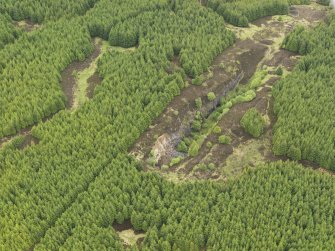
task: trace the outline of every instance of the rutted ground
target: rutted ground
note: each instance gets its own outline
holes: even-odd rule
[[[272,129],[275,119],[272,110],[273,101],[271,95],[271,88],[280,77],[276,75],[275,70],[280,66],[283,70],[283,75],[292,70],[299,57],[290,52],[280,49],[281,43],[286,34],[298,25],[313,26],[326,17],[326,8],[314,3],[308,6],[292,6],[290,16],[278,16],[262,18],[251,24],[249,28],[240,28],[229,26],[229,28],[235,31],[239,38],[235,45],[216,58],[212,66],[204,76],[205,80],[201,86],[190,85],[182,91],[180,96],[176,97],[161,115],[155,120],[153,124],[139,139],[130,151],[138,159],[143,162],[144,166],[153,171],[157,171],[168,178],[177,181],[196,178],[226,179],[240,173],[245,166],[254,166],[260,162],[271,161],[279,159],[272,154],[271,147]],[[247,84],[255,72],[258,72],[266,68],[267,74],[262,81],[262,86],[257,89],[256,96],[252,101],[237,104],[230,109],[217,124],[222,130],[221,134],[229,135],[232,139],[231,144],[225,145],[219,143],[217,134],[210,132],[205,138],[198,155],[193,158],[175,151],[176,145],[183,136],[190,134],[188,129],[196,111],[195,99],[201,97],[204,105],[209,102],[206,97],[207,92],[222,93],[222,89],[240,74],[243,73],[243,79],[239,81],[241,86]],[[260,139],[254,139],[242,130],[240,121],[245,111],[254,106],[263,114],[267,121],[267,127]],[[182,160],[166,170],[161,170],[162,165],[167,167],[174,158],[180,156]],[[178,61],[174,60],[172,67],[178,67]],[[210,164],[214,169],[201,168]],[[309,163],[304,162],[307,167]]]

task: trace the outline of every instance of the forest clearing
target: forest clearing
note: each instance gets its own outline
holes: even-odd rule
[[[106,0],[0,0],[0,250],[151,250],[174,251],[197,250],[333,250],[335,245],[335,101],[335,13],[330,0]]]

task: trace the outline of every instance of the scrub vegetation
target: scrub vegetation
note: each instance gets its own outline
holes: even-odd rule
[[[280,250],[332,250],[335,245],[334,215],[335,205],[335,182],[331,171],[335,169],[334,92],[335,19],[329,8],[323,5],[296,6],[310,1],[216,0],[203,1],[191,0],[0,0],[0,250]],[[311,166],[323,171],[312,170]]]

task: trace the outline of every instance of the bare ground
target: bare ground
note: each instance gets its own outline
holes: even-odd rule
[[[79,62],[79,61],[72,63],[65,69],[61,75],[62,80],[61,81],[62,88],[67,98],[66,108],[69,109],[72,107],[74,95],[74,89],[76,84],[75,73],[81,71],[90,66],[90,65],[99,55],[101,51],[101,43],[94,43],[95,47],[93,52],[89,58],[87,58],[83,61]],[[34,125],[33,125],[19,131],[16,135],[7,136],[7,137],[0,138],[0,148],[6,143],[10,141],[14,138],[18,136],[24,136],[25,140],[18,149],[23,149],[33,144],[37,144],[38,140],[31,135],[31,130]],[[92,95],[95,87],[93,85],[99,83],[100,79],[98,74],[94,74],[94,75],[90,77],[89,81],[93,86],[89,85],[88,96]],[[24,21],[24,25],[36,26],[36,25],[28,21]],[[49,117],[42,120],[44,122],[52,118],[55,114]],[[21,26],[23,25],[21,21]]]
[[[94,45],[94,50],[92,54],[87,58],[83,61],[77,61],[72,63],[62,72],[61,77],[61,82],[62,88],[67,99],[66,108],[69,109],[73,106],[74,96],[74,91],[76,84],[76,73],[82,71],[90,66],[93,61],[100,55],[101,49],[101,43],[93,43]]]
[[[95,72],[88,80],[87,97],[91,99],[92,98],[93,98],[94,91],[96,87],[97,86],[102,82],[102,78],[100,77],[98,72]]]
[[[33,23],[32,21],[28,20],[25,20],[21,21],[14,21],[14,25],[19,28],[22,28],[24,31],[29,32],[33,31],[41,27],[41,25],[39,24]]]
[[[325,19],[326,15],[325,9],[308,6],[294,6],[291,11],[291,15],[283,18],[275,17],[262,18],[253,23],[252,28],[232,28],[242,38],[216,58],[207,75],[208,79],[200,86],[190,85],[182,91],[180,96],[176,97],[165,110],[154,122],[150,128],[141,136],[130,150],[131,153],[144,162],[148,159],[158,137],[164,134],[170,135],[176,132],[183,124],[188,123],[191,114],[195,112],[194,100],[200,96],[204,102],[209,91],[218,92],[237,74],[242,71],[246,74],[240,84],[247,83],[256,70],[265,66],[269,68],[269,73],[273,74],[275,69],[280,66],[291,72],[299,57],[293,53],[280,49],[280,44],[286,34],[298,24],[313,26],[321,20]],[[274,76],[267,81],[264,86],[258,90],[256,98],[250,102],[238,104],[230,109],[219,123],[223,134],[230,135],[232,139],[231,145],[223,145],[218,143],[218,135],[210,134],[205,141],[196,157],[192,158],[187,157],[179,164],[165,171],[159,170],[164,176],[171,174],[171,180],[199,178],[224,179],[221,171],[225,168],[227,159],[237,154],[242,146],[257,143],[257,157],[263,161],[273,161],[286,158],[274,156],[271,150],[272,128],[276,120],[272,110],[273,102],[271,95],[271,88],[279,78]],[[252,137],[243,131],[239,123],[242,116],[250,107],[255,107],[263,114],[268,117],[269,123],[259,142],[255,141]],[[214,163],[217,169],[213,171],[193,171],[194,167],[199,163]],[[160,160],[158,166],[168,163],[172,159],[167,157]],[[305,161],[300,161],[304,166],[316,168],[318,167]],[[208,141],[214,144],[211,148],[205,147]],[[179,67],[178,59],[174,59],[173,65]],[[253,161],[249,161],[250,166],[254,165]]]

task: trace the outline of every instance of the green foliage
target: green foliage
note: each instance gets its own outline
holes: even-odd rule
[[[187,153],[188,152],[188,148],[185,142],[185,141],[182,140],[179,144],[178,143],[177,150],[180,152]]]
[[[219,136],[218,140],[220,144],[230,144],[231,142],[231,138],[229,136],[225,135],[220,135],[222,136]]]
[[[12,22],[11,18],[8,15],[4,14],[0,14],[0,49],[2,49],[6,44],[11,43],[15,40],[20,36],[22,32],[13,25]]]
[[[206,163],[199,163],[201,164],[197,164],[196,167],[195,165],[193,170],[196,171],[212,171],[216,169],[216,167],[214,163],[204,164]]]
[[[183,158],[181,157],[175,157],[177,158],[173,158],[170,163],[169,166],[171,167],[178,164],[182,161]]]
[[[303,28],[299,28],[288,35],[284,42],[284,47],[292,50],[301,52],[304,47],[303,52],[308,54],[301,58],[292,74],[290,74],[279,82],[272,91],[275,99],[274,110],[278,118],[274,128],[273,143],[273,150],[276,155],[286,155],[294,159],[302,159],[314,162],[331,169],[335,169],[335,135],[333,119],[335,116],[335,108],[334,101],[335,85],[332,84],[335,77],[334,69],[335,42],[333,34],[335,30],[335,21],[332,16],[329,23],[320,25],[309,31]]]
[[[213,144],[211,141],[208,141],[206,144],[207,149],[208,148],[212,148]]]
[[[41,141],[23,151],[5,146],[0,149],[0,232],[0,250],[109,250],[125,250],[112,225],[130,220],[135,229],[147,231],[142,250],[198,250],[202,248],[209,250],[261,250],[292,249],[331,250],[334,245],[334,224],[326,212],[334,212],[334,182],[332,178],[307,171],[292,163],[280,163],[270,164],[253,172],[248,171],[241,179],[222,185],[206,181],[175,185],[152,173],[139,171],[138,163],[127,154],[130,147],[185,85],[183,72],[168,74],[165,70],[172,56],[179,55],[182,66],[189,76],[197,76],[205,70],[217,55],[234,42],[234,35],[225,29],[223,19],[211,11],[199,5],[197,1],[128,0],[72,1],[29,1],[0,0],[0,11],[9,13],[14,19],[26,18],[39,21],[45,20],[41,29],[25,34],[6,44],[0,52],[0,136],[13,134],[21,128],[39,122],[31,132]],[[106,53],[98,62],[98,71],[103,80],[96,88],[94,97],[73,112],[61,111],[47,122],[41,123],[42,119],[64,108],[66,101],[60,86],[61,73],[71,62],[84,59],[92,52],[91,37],[99,36],[106,39],[120,31],[123,45],[128,46],[138,39],[138,48],[132,53],[114,51]],[[193,157],[199,152],[200,144],[193,140],[188,152]],[[323,101],[330,116],[332,106]],[[331,57],[324,57],[327,64],[332,65]],[[334,156],[329,149],[324,156]],[[313,152],[316,156],[319,150],[318,145]],[[293,148],[292,153],[297,157],[297,150]],[[331,73],[320,72],[321,77]],[[212,164],[208,164],[210,170],[216,167]],[[297,135],[304,131],[299,128]],[[324,128],[329,128],[326,120]],[[303,93],[306,97],[312,93]],[[301,151],[302,158],[306,152]]]
[[[208,0],[208,6],[218,13],[224,17],[226,21],[236,26],[247,27],[249,22],[253,21],[261,17],[267,16],[287,14],[289,6],[287,0],[252,0],[248,1],[242,0],[233,0],[235,1],[227,0]],[[301,2],[306,2],[306,0],[297,0]]]
[[[202,101],[201,97],[199,97],[195,99],[195,105],[197,109],[201,109],[202,105]]]
[[[199,144],[195,141],[193,141],[190,146],[188,151],[188,155],[192,157],[193,157],[197,156],[200,149],[200,148]]]
[[[227,249],[242,250],[268,250],[291,249],[302,250],[307,247],[313,250],[331,250],[335,244],[333,219],[326,213],[335,211],[335,198],[334,181],[331,176],[320,174],[291,162],[277,162],[258,167],[254,170],[248,170],[239,178],[223,185],[210,182],[199,182],[184,184],[173,184],[152,173],[139,173],[132,169],[132,163],[120,156],[110,164],[90,185],[88,191],[80,195],[74,202],[46,232],[44,236],[34,249],[39,250],[52,250],[64,245],[67,250],[74,250],[77,245],[90,247],[91,250],[106,249],[123,250],[122,243],[116,238],[113,229],[105,226],[114,222],[114,215],[120,211],[128,218],[136,229],[149,229],[141,248],[145,250],[162,250],[166,243],[178,250],[194,250],[201,247],[210,250],[223,250]],[[254,228],[241,227],[241,221],[248,225],[254,225]],[[197,167],[207,169],[210,165],[201,164]],[[115,243],[109,243],[110,238],[115,238]],[[255,237],[255,230],[259,233]]]
[[[327,6],[331,5],[330,4],[330,0],[317,0],[316,2],[319,4]]]
[[[301,160],[301,153],[300,149],[294,146],[290,146],[288,149],[287,156],[292,159],[295,160]]]
[[[215,100],[216,96],[214,93],[215,92],[210,92],[207,94],[207,98],[210,102],[211,101]]]
[[[243,116],[240,122],[241,125],[247,133],[251,134],[254,137],[258,138],[263,133],[265,125],[265,122],[262,116],[258,111],[256,108],[252,108],[248,110],[247,110]]]
[[[0,137],[8,135],[14,134],[21,129],[38,122],[43,118],[51,115],[64,108],[66,99],[60,85],[60,72],[74,60],[78,60],[89,55],[92,50],[91,38],[77,19],[70,22],[66,21],[62,21],[55,23],[51,23],[43,29],[34,32],[30,35],[22,35],[14,44],[10,44],[0,51],[0,69],[1,75],[0,88],[2,93],[0,103]]]
[[[248,91],[231,99],[230,101],[232,104],[233,105],[237,105],[235,104],[241,103],[248,102],[252,100],[256,97],[256,92],[253,90],[248,90]]]
[[[201,130],[202,126],[202,121],[200,120],[194,120],[192,123],[191,128],[192,126],[192,130],[197,132]]]
[[[255,89],[261,86],[263,82],[262,82],[265,77],[266,77],[268,73],[267,70],[263,70],[259,71],[256,71],[256,72],[253,76],[249,83],[248,82],[248,86],[252,89]]]
[[[196,77],[196,78],[192,80],[192,84],[200,86],[198,85],[201,85],[204,81],[205,79],[203,75],[200,75]]]
[[[275,74],[279,76],[283,75],[283,71],[282,67],[279,67],[277,68],[275,73],[277,73]]]
[[[218,134],[220,134],[222,130],[221,127],[217,126],[216,125],[213,129],[213,133]]]
[[[0,0],[0,13],[6,12],[11,15],[14,20],[20,21],[25,19],[30,20],[36,23],[40,23],[45,20],[54,20],[63,17],[71,18],[75,15],[82,15],[99,0],[78,0],[74,1],[54,0],[22,0],[18,1],[14,0]]]
[[[200,84],[202,77],[198,76],[203,73],[213,61],[215,56],[234,42],[235,38],[233,33],[227,30],[224,26],[224,20],[205,8],[199,8],[194,1],[185,1],[173,12],[163,8],[159,10],[143,12],[140,14],[128,19],[124,22],[121,22],[111,28],[109,35],[109,40],[111,44],[125,47],[133,46],[138,39],[141,47],[160,47],[161,49],[156,51],[158,57],[163,56],[171,60],[174,55],[179,55],[179,60],[187,75],[193,78],[196,78],[195,83]]]
[[[112,2],[108,0],[100,0],[85,15],[43,23],[41,28],[28,34],[24,34],[13,43],[5,46],[0,52],[1,91],[0,108],[0,136],[13,134],[21,128],[40,122],[31,132],[40,140],[38,144],[28,147],[24,151],[8,148],[0,153],[0,181],[1,185],[0,222],[5,222],[6,226],[0,228],[1,250],[28,250],[40,241],[49,227],[55,225],[60,216],[72,217],[67,211],[77,198],[83,199],[91,184],[100,176],[104,181],[109,179],[112,191],[105,196],[106,208],[100,204],[99,209],[108,208],[109,214],[99,214],[98,226],[110,227],[114,221],[121,222],[130,218],[129,196],[117,187],[118,180],[131,181],[133,176],[135,185],[138,175],[137,165],[122,165],[130,159],[126,154],[128,149],[185,85],[183,71],[195,76],[206,70],[216,56],[235,41],[235,37],[232,32],[226,30],[223,18],[193,1],[186,1],[179,4],[172,14],[166,1],[127,0]],[[93,98],[72,112],[61,111],[44,124],[41,120],[65,107],[66,100],[60,85],[61,73],[72,61],[81,60],[91,54],[93,48],[91,37],[98,36],[105,38],[112,34],[111,27],[124,35],[123,31],[135,31],[139,36],[139,47],[130,53],[111,51],[103,55],[98,63],[98,72],[103,81],[95,89]],[[79,220],[73,217],[74,222],[68,230],[51,238],[50,242],[40,244],[39,249],[57,249],[63,245],[68,249],[81,249],[81,243],[76,244],[76,240],[86,240],[72,226],[78,226]],[[165,71],[172,56],[178,53],[183,69],[170,74]],[[141,229],[147,230],[150,226],[151,220],[138,217]],[[104,250],[98,242],[93,250]],[[121,199],[111,199],[111,196],[125,196]],[[159,215],[154,217],[156,223],[161,220]],[[136,187],[128,187],[130,191],[136,191]],[[110,248],[120,244],[117,240]],[[79,206],[79,214],[84,209]],[[51,244],[56,237],[56,245]]]

